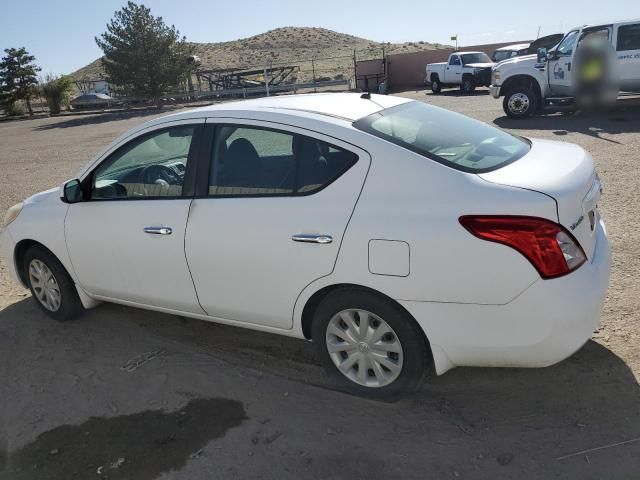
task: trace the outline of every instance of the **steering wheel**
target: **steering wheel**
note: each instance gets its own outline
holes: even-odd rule
[[[166,166],[158,164],[153,164],[143,168],[140,174],[140,181],[143,185],[145,195],[152,196],[164,195],[169,189],[170,185],[180,185],[180,179],[173,170]],[[160,186],[160,192],[150,192],[150,187],[155,185]]]

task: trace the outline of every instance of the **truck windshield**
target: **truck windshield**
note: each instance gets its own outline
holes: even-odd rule
[[[465,172],[480,173],[496,170],[523,157],[530,149],[530,143],[524,139],[510,134],[481,122],[447,110],[416,101],[411,101],[362,118],[353,123],[354,127],[445,165]]]
[[[467,54],[462,54],[460,55],[462,59],[463,65],[478,63],[492,63],[491,58],[485,53],[469,53]]]

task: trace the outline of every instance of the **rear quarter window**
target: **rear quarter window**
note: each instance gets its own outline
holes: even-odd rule
[[[484,123],[450,111],[420,102],[411,101],[376,113],[360,119],[353,123],[354,127],[395,144],[452,168],[471,173],[483,173],[496,170],[521,158],[530,151],[530,143],[525,139],[515,136]]]

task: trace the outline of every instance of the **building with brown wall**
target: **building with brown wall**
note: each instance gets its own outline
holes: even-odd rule
[[[446,62],[449,56],[455,49],[450,48],[399,54],[388,54],[385,59],[366,60],[357,62],[356,68],[357,88],[365,90],[375,91],[379,82],[386,77],[387,87],[396,90],[424,86],[425,74],[425,68],[428,63]],[[496,49],[502,47],[519,43],[525,43],[530,42],[526,40],[503,43],[479,45],[460,47],[458,51],[482,51],[491,56]]]

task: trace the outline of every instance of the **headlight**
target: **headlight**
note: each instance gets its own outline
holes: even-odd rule
[[[18,203],[8,209],[5,215],[3,225],[5,227],[7,226],[17,218],[23,207],[23,203]]]
[[[492,84],[496,84],[496,82],[500,80],[501,75],[500,71],[495,70],[493,71],[492,72]]]

